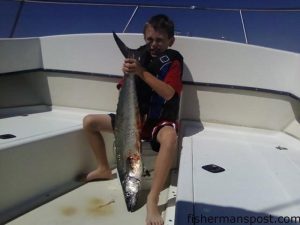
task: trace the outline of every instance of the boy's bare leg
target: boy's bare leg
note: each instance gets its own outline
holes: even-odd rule
[[[169,174],[173,161],[175,158],[177,150],[177,136],[176,132],[173,127],[169,126],[165,126],[158,132],[157,139],[160,144],[160,150],[155,161],[154,174],[150,192],[147,198],[147,210],[146,225],[162,225],[164,222],[159,210],[158,206],[159,196],[160,192],[163,190],[164,186]]]
[[[86,180],[89,181],[97,179],[112,179],[112,173],[108,162],[105,145],[103,138],[100,131],[112,132],[113,130],[111,124],[111,120],[110,116],[106,115],[89,115],[84,118],[83,123],[83,127],[86,134],[88,140],[96,158],[98,166],[94,171],[92,171],[87,175]]]

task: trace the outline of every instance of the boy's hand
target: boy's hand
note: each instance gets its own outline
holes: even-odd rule
[[[122,71],[126,74],[134,74],[139,76],[142,77],[145,70],[140,64],[138,60],[130,58],[126,58],[124,61]]]
[[[140,77],[146,83],[158,94],[166,100],[167,100],[171,99],[174,95],[175,91],[173,87],[161,80],[160,80],[151,74],[152,73],[147,72],[145,68],[141,66],[138,60],[130,58],[128,58],[124,60],[123,68],[122,69],[126,77],[126,74],[134,74]]]

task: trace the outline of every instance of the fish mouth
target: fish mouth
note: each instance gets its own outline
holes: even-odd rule
[[[138,196],[138,192],[140,188],[140,180],[134,177],[132,177],[128,176],[125,180],[123,187],[125,194],[125,200],[127,207],[128,211],[132,212],[135,211],[136,206],[137,204]]]
[[[137,193],[125,193],[125,199],[128,211],[133,212],[134,212],[137,204]]]

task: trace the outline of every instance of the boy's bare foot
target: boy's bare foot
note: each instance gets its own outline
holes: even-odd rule
[[[158,206],[158,200],[154,199],[156,200],[151,199],[148,195],[146,207],[147,209],[146,224],[149,225],[163,225],[164,223],[163,219],[160,213]]]
[[[89,173],[86,177],[86,181],[89,182],[87,181],[99,180],[103,179],[104,180],[108,180],[113,178],[111,170],[109,169],[104,170],[100,168],[97,168],[97,169]]]

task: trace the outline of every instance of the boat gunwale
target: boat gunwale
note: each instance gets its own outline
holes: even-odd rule
[[[183,84],[185,85],[198,86],[208,87],[221,88],[239,90],[249,91],[260,92],[279,95],[286,96],[287,96],[298,101],[300,101],[300,96],[298,96],[289,92],[271,89],[255,87],[247,86],[235,85],[227,84],[211,83],[203,82],[191,81],[187,81],[183,80]],[[3,76],[8,76],[21,74],[25,73],[36,72],[40,72],[61,73],[70,74],[74,75],[91,76],[103,78],[107,78],[118,79],[122,77],[123,76],[117,75],[113,75],[100,73],[81,71],[66,70],[54,69],[47,69],[40,68],[36,69],[22,70],[4,73],[0,73],[0,79],[2,75]]]

